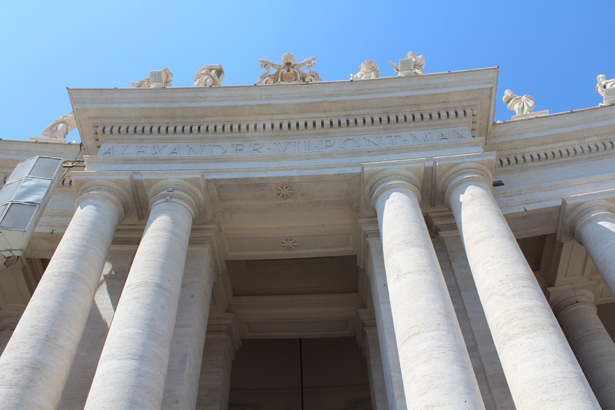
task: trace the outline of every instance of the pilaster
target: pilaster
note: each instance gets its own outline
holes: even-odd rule
[[[207,332],[200,376],[196,410],[226,410],[228,406],[232,365],[236,351],[240,348],[241,343],[235,315],[230,313],[210,315]]]

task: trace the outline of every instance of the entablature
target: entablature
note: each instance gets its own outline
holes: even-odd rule
[[[239,86],[150,89],[70,89],[69,93],[81,135],[88,154],[94,155],[104,143],[132,143],[153,142],[202,143],[220,138],[228,142],[264,136],[273,139],[283,136],[309,134],[320,137],[351,135],[359,128],[361,134],[375,134],[408,130],[421,130],[439,128],[467,127],[472,137],[485,138],[493,121],[497,73],[497,68],[452,72],[410,77],[383,78],[359,82],[331,82],[277,86]]]
[[[606,107],[596,107],[575,111],[544,116],[517,121],[510,121],[495,124],[486,139],[485,150],[498,152],[496,167],[504,167],[569,158],[611,150],[615,147],[615,107]]]

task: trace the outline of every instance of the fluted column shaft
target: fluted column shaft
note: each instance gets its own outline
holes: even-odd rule
[[[81,339],[110,245],[117,226],[124,215],[126,200],[119,192],[107,187],[93,187],[88,189],[79,197],[76,211],[5,350],[0,359],[0,407],[14,410],[55,409],[58,405]]]
[[[526,409],[599,409],[598,404],[533,274],[491,192],[491,175],[488,169],[478,164],[462,164],[452,169],[444,179],[443,189],[446,200],[452,210],[465,247],[474,280],[516,407],[521,410]]]
[[[197,207],[195,201],[189,192],[177,187],[165,186],[152,195],[150,216],[125,285],[109,331],[86,404],[85,409],[157,409],[161,407],[173,333],[192,223]]]
[[[587,203],[571,222],[571,229],[578,242],[584,245],[612,294],[615,294],[615,210],[612,205],[601,201]]]
[[[615,409],[615,344],[597,315],[597,308],[594,303],[594,297],[591,291],[584,289],[576,289],[572,288],[560,290],[556,288],[550,289],[552,295],[551,304],[561,326],[599,402],[603,409]]]
[[[419,204],[420,194],[416,182],[393,178],[383,178],[371,188],[371,198],[377,213],[382,239],[387,282],[400,361],[405,394],[408,407],[414,409],[459,408],[480,409],[484,407],[469,357],[456,316]]]

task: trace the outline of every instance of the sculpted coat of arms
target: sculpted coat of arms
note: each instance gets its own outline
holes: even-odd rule
[[[292,53],[285,53],[282,59],[282,64],[274,63],[267,60],[260,59],[260,67],[268,70],[260,78],[257,84],[283,84],[316,82],[321,81],[319,74],[311,69],[316,63],[316,57],[311,57],[299,63],[295,63],[295,59]],[[299,70],[304,67],[308,67],[308,72]],[[272,75],[270,72],[271,68],[277,70]]]

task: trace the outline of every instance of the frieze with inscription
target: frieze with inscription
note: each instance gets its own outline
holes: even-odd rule
[[[166,143],[146,144],[104,143],[99,151],[97,156],[160,157],[185,156],[218,156],[241,155],[276,154],[287,154],[365,149],[381,149],[399,146],[407,146],[451,142],[449,141],[471,140],[472,136],[466,127],[434,130],[406,132],[382,135],[301,139],[252,141],[234,142],[222,141],[202,143]]]

